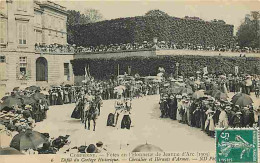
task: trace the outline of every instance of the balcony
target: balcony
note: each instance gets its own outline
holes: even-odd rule
[[[35,44],[35,50],[37,54],[37,52],[40,53],[59,54],[74,54],[75,52],[75,46],[71,45],[65,45],[55,44],[47,45],[39,44]]]

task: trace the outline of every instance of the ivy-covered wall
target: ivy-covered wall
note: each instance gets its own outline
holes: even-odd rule
[[[103,21],[91,24],[83,25],[69,26],[67,31],[70,31],[70,35],[68,37],[68,41],[70,44],[74,44],[82,46],[91,46],[115,44],[126,43],[141,42],[145,41],[152,42],[154,37],[158,37],[158,41],[170,41],[176,43],[187,43],[218,46],[221,45],[225,45],[229,46],[232,42],[233,36],[233,25],[229,25],[221,23],[208,22],[199,20],[195,20],[178,18],[169,16],[140,16],[136,17],[121,18],[112,20]]]
[[[84,75],[85,71],[85,66],[89,66],[90,74],[97,79],[109,79],[112,75],[117,76],[117,70],[119,64],[120,74],[125,74],[123,73],[128,71],[127,67],[131,65],[132,76],[136,73],[140,74],[141,76],[154,75],[158,74],[158,67],[164,67],[167,73],[175,73],[176,69],[176,62],[180,63],[179,64],[179,74],[186,76],[191,76],[196,74],[196,71],[202,71],[203,67],[208,66],[208,73],[213,73],[220,74],[224,73],[229,74],[234,74],[234,66],[239,66],[239,72],[242,73],[256,74],[260,74],[260,58],[242,57],[235,57],[213,56],[190,56],[185,55],[181,56],[171,56],[137,57],[113,58],[96,58],[88,59],[84,58],[72,60],[73,70],[75,75],[78,76]]]

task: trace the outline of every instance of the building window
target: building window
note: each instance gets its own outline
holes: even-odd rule
[[[20,63],[19,68],[20,72],[19,79],[21,80],[25,80],[26,78],[27,63],[27,57],[20,57]]]
[[[0,63],[5,63],[6,62],[5,57],[6,56],[0,56]]]
[[[6,42],[7,30],[6,25],[7,25],[6,21],[0,21],[0,44],[5,44]]]
[[[25,0],[17,0],[17,10],[22,11],[27,11],[27,5]]]
[[[35,13],[35,17],[34,18],[36,27],[37,26],[41,25],[41,14],[37,13]]]
[[[70,80],[69,67],[69,63],[64,63],[64,76],[68,76],[67,77],[68,82]]]
[[[23,45],[27,44],[27,29],[28,31],[27,27],[27,23],[18,23],[18,42],[19,44],[23,44]]]
[[[66,32],[66,21],[63,21],[63,27],[62,31],[65,32]]]
[[[55,29],[56,24],[55,19],[55,17],[51,17],[50,27],[51,29]]]
[[[42,41],[42,32],[36,30],[35,34],[36,32],[36,43],[40,43],[41,45]]]
[[[6,80],[6,60],[5,56],[0,56],[0,68],[1,66],[0,71],[0,82],[2,80]]]

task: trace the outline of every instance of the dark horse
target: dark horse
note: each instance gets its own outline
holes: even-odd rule
[[[89,108],[86,108],[84,112],[85,112],[84,115],[85,129],[87,128],[86,124],[88,120],[88,130],[90,130],[90,122],[92,119],[93,123],[93,131],[95,131],[96,121],[99,114],[98,107],[97,109],[97,104],[93,102],[91,104],[90,102]]]

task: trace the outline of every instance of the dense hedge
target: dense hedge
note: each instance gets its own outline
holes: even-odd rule
[[[185,19],[168,16],[140,16],[136,17],[122,18],[111,20],[103,21],[91,24],[83,25],[68,26],[68,30],[72,33],[68,36],[68,43],[73,44],[84,46],[96,46],[101,44],[106,45],[111,44],[128,43],[148,41],[152,41],[154,37],[158,37],[158,41],[171,41],[175,43],[187,43],[207,45],[217,46],[222,44],[223,45],[227,45],[231,44],[233,36],[233,25],[229,25],[221,23],[208,22],[199,20]]]
[[[175,73],[176,68],[175,66],[176,62],[180,63],[179,70],[179,74],[186,76],[190,76],[194,75],[198,71],[202,71],[203,67],[208,66],[208,72],[211,73],[220,74],[225,73],[230,74],[228,73],[234,74],[234,66],[239,66],[239,72],[242,73],[256,74],[260,74],[260,58],[238,57],[224,57],[218,56],[214,57],[206,56],[169,56],[165,57],[161,56],[157,56],[155,57],[132,57],[120,58],[116,58],[82,59],[75,59],[71,61],[73,68],[74,74],[77,76],[84,75],[84,67],[89,65],[90,70],[90,74],[97,79],[108,79],[113,75],[117,75],[117,69],[118,63],[120,68],[120,74],[124,74],[124,72],[127,72],[127,67],[131,66],[132,75],[138,73],[142,76],[152,75],[156,75],[158,71],[158,67],[164,67],[168,74]]]

